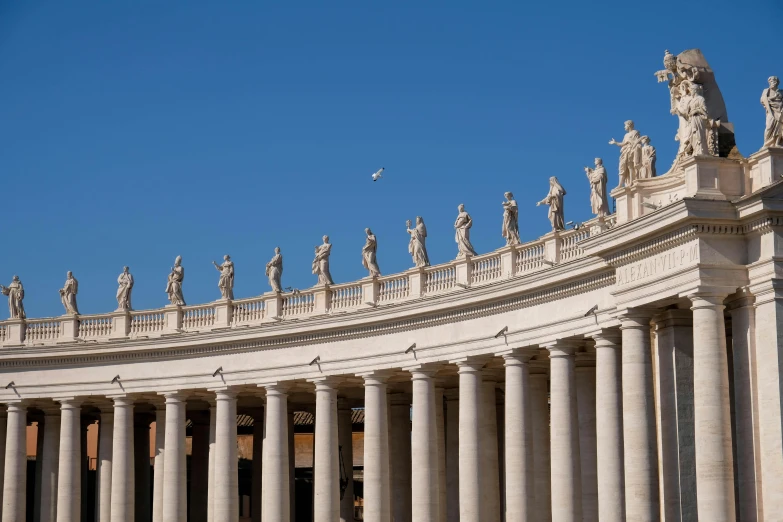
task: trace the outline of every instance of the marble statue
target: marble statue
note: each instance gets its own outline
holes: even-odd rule
[[[766,115],[766,122],[764,140],[764,146],[771,147],[783,147],[783,93],[779,88],[780,79],[776,76],[772,76],[768,79],[769,87],[762,92],[761,103],[765,109]]]
[[[624,128],[626,132],[622,142],[618,142],[612,138],[608,144],[619,146],[621,148],[619,168],[619,187],[632,185],[638,177],[642,162],[641,143],[639,131],[634,129],[634,123],[631,119],[624,123]]]
[[[650,143],[650,138],[647,136],[642,136],[641,141],[642,145],[641,149],[642,155],[642,162],[640,174],[640,178],[645,179],[656,177],[656,149]]]
[[[708,116],[706,102],[701,85],[684,80],[680,85],[680,97],[675,108],[676,113],[683,118],[684,122],[680,129],[679,139],[680,143],[680,149],[678,155],[685,158],[693,156],[708,155],[717,155],[717,137],[713,133],[713,126]]]
[[[458,215],[455,221],[454,227],[455,229],[455,240],[458,246],[458,252],[457,259],[467,256],[477,255],[470,241],[470,229],[472,226],[472,218],[464,209],[464,204],[460,204],[458,207]]]
[[[117,282],[119,286],[116,294],[116,298],[118,303],[118,310],[129,311],[127,310],[132,310],[131,303],[131,294],[134,283],[133,277],[129,271],[129,267],[125,266],[122,273],[118,277]]]
[[[382,276],[381,274],[377,260],[377,239],[369,227],[365,229],[366,237],[366,242],[362,250],[362,262],[364,267],[369,270],[370,274],[369,277],[373,278]]]
[[[548,215],[553,231],[561,231],[565,229],[564,210],[564,196],[566,192],[555,176],[550,177],[550,189],[548,195],[542,200],[537,203],[537,207],[543,204],[549,205],[549,210]]]
[[[224,257],[224,261],[220,266],[213,260],[213,264],[220,275],[218,284],[221,294],[221,299],[233,299],[234,273],[234,264],[231,260],[230,256],[227,253]]]
[[[329,242],[329,236],[323,236],[323,244],[315,247],[315,257],[312,263],[312,273],[318,275],[318,285],[331,285],[333,282],[329,268],[329,258],[332,245]]]
[[[502,236],[505,238],[507,246],[512,245],[517,245],[521,243],[518,225],[518,207],[516,202],[513,198],[513,194],[510,192],[505,192],[504,196],[506,200],[502,204],[504,211],[503,215]]]
[[[590,198],[592,211],[598,218],[608,216],[609,212],[607,194],[607,186],[608,180],[606,171],[601,158],[594,158],[595,168],[585,167],[585,171],[590,184],[591,191]]]
[[[0,285],[0,292],[4,295],[8,296],[9,310],[11,319],[25,319],[26,317],[23,303],[24,295],[24,288],[18,276],[14,274],[12,281],[8,287]]]
[[[269,283],[273,291],[277,293],[282,293],[281,280],[283,269],[283,259],[280,248],[276,246],[275,250],[275,254],[271,260],[266,265],[266,274],[268,277]]]
[[[411,220],[406,221],[407,232],[410,236],[408,248],[409,253],[412,257],[413,262],[416,267],[423,267],[430,266],[426,245],[427,230],[422,217],[417,215],[415,228],[411,228]]]
[[[58,291],[61,297],[61,301],[65,309],[66,314],[73,315],[78,315],[79,313],[77,305],[76,296],[78,292],[78,281],[73,276],[72,271],[67,271],[67,278],[63,288]]]
[[[166,292],[168,295],[169,300],[172,305],[183,306],[186,304],[183,296],[183,290],[182,286],[184,279],[184,269],[181,265],[182,260],[181,256],[177,256],[174,267],[172,267],[167,282]]]

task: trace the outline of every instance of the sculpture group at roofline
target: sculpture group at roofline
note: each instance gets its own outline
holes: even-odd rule
[[[659,82],[667,82],[670,95],[670,113],[678,117],[678,128],[674,139],[679,142],[678,151],[668,174],[680,172],[684,160],[694,156],[726,157],[735,151],[733,125],[729,122],[724,101],[713,72],[700,50],[690,49],[675,56],[666,51],[664,57],[664,69],[655,73]],[[611,139],[609,144],[620,147],[619,174],[619,187],[630,187],[640,180],[656,177],[656,152],[648,136],[642,136],[629,119],[624,125],[626,133],[621,142]],[[763,147],[783,147],[783,94],[778,76],[770,76],[760,99],[766,115]],[[607,189],[608,177],[602,158],[595,158],[595,168],[584,168],[590,187],[590,205],[593,212],[601,221],[609,215]],[[549,181],[549,192],[537,205],[547,205],[549,221],[555,233],[565,229],[564,203],[565,189],[553,175]],[[415,267],[428,267],[430,262],[426,247],[427,230],[422,217],[418,215],[415,228],[407,220],[406,230],[410,237],[408,249]],[[511,192],[505,192],[503,204],[502,235],[508,247],[521,244],[518,223],[518,206]],[[470,240],[470,230],[474,221],[461,203],[454,225],[458,259],[475,256],[476,252]],[[317,286],[334,284],[328,267],[332,247],[328,236],[323,236],[323,243],[316,248],[311,272],[317,276]],[[0,293],[8,296],[10,319],[25,319],[24,301],[25,294],[21,280],[15,275],[8,287],[0,285]],[[184,269],[179,255],[167,279],[166,293],[172,306],[185,306],[183,293]],[[362,250],[362,263],[371,278],[381,277],[377,256],[378,239],[367,227],[365,244]],[[223,300],[233,300],[234,264],[228,254],[221,265],[212,263],[220,273],[218,285]],[[79,315],[77,304],[78,282],[69,270],[64,287],[58,291],[67,315]],[[119,311],[131,311],[131,296],[134,280],[126,265],[118,278],[117,302]],[[274,257],[266,264],[266,274],[273,292],[282,293],[283,256],[277,246]]]

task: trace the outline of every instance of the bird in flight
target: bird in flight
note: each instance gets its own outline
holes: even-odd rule
[[[372,180],[375,181],[376,181],[382,177],[381,173],[386,169],[384,168],[382,168],[373,174],[372,175]]]

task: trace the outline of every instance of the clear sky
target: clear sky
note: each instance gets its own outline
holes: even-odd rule
[[[115,310],[116,277],[127,263],[135,277],[134,309],[156,308],[168,303],[163,289],[175,256],[182,254],[186,271],[184,294],[190,304],[218,299],[217,273],[210,262],[229,252],[236,264],[235,296],[246,297],[269,291],[263,268],[278,245],[285,255],[284,286],[311,287],[317,279],[309,272],[314,247],[325,233],[333,240],[332,273],[337,283],[366,276],[360,260],[366,226],[378,235],[380,268],[386,274],[410,268],[405,220],[424,216],[432,263],[454,259],[453,221],[462,202],[475,220],[471,238],[480,254],[500,247],[503,191],[512,190],[520,206],[520,226],[524,242],[549,232],[546,208],[534,206],[548,192],[548,176],[557,175],[566,189],[566,220],[590,219],[589,188],[582,168],[598,156],[605,158],[612,188],[617,182],[618,149],[607,144],[609,138],[623,139],[623,121],[630,118],[658,149],[658,172],[666,171],[674,156],[676,119],[670,115],[667,88],[654,79],[665,52],[700,47],[716,73],[743,155],[761,147],[765,117],[758,99],[769,75],[783,75],[781,43],[783,8],[779,0],[684,2],[440,2],[392,2],[295,3],[190,1],[78,2],[0,1],[0,171],[2,175],[0,283],[7,285],[16,273],[25,285],[28,317],[61,315],[58,291],[70,269],[80,281],[79,304],[83,314]],[[374,184],[369,175],[386,166],[386,177]]]

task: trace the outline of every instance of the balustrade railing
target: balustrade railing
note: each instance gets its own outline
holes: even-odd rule
[[[440,266],[428,267],[425,272],[424,294],[430,294],[440,292],[453,288],[455,286],[456,278],[456,269],[453,265],[444,267]]]
[[[539,242],[524,244],[517,250],[516,263],[516,273],[519,274],[534,270],[543,266],[546,254],[546,249],[544,241],[537,241]]]
[[[6,341],[7,337],[7,327],[4,325],[0,325],[0,343],[2,343]]]
[[[590,230],[587,225],[576,230],[572,230],[562,233],[561,237],[560,254],[560,261],[566,261],[577,258],[584,253],[578,243],[590,237]]]
[[[291,316],[306,315],[314,312],[315,307],[315,296],[311,291],[304,293],[298,293],[286,295],[282,298],[282,314],[284,317]]]
[[[198,329],[211,327],[215,324],[216,312],[214,304],[205,305],[187,306],[182,308],[182,329],[187,330]]]
[[[92,317],[86,316],[79,316],[78,337],[85,339],[90,338],[105,337],[110,335],[112,331],[112,318],[107,316],[96,316]]]
[[[360,284],[353,283],[345,285],[335,285],[330,288],[330,301],[331,309],[335,310],[344,309],[356,308],[362,305],[363,294],[362,285]]]
[[[260,322],[265,317],[265,310],[263,302],[263,298],[255,297],[257,298],[251,298],[233,301],[232,304],[232,324],[243,324],[256,322]]]
[[[409,280],[407,275],[401,276],[389,276],[379,279],[378,284],[378,299],[380,303],[402,300],[408,297],[409,293]]]
[[[56,319],[37,319],[33,320],[27,321],[25,325],[25,340],[30,342],[41,341],[46,341],[57,340],[60,335],[60,321]]]
[[[165,315],[162,310],[148,310],[150,311],[131,312],[131,318],[130,331],[131,335],[142,335],[156,332],[160,332],[164,330],[166,324]]]
[[[500,254],[489,254],[475,257],[471,259],[471,284],[475,284],[489,281],[500,278],[502,273],[501,258]]]

